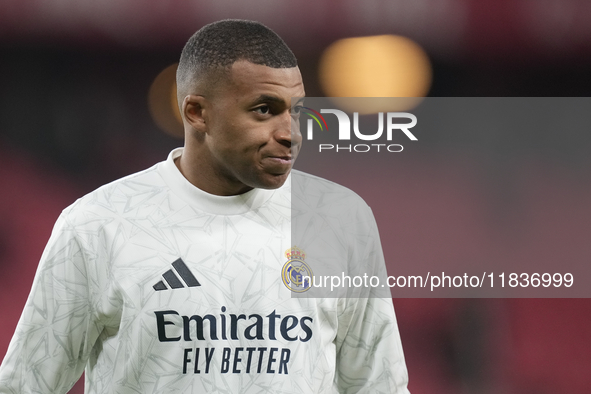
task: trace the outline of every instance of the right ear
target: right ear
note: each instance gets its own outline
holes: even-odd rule
[[[198,95],[186,95],[183,101],[182,108],[182,117],[194,130],[199,131],[205,131],[206,125],[206,101],[205,97]]]

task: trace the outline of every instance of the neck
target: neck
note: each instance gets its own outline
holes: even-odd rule
[[[175,159],[175,164],[183,176],[192,184],[196,187],[210,194],[222,196],[229,196],[242,194],[254,189],[239,182],[230,182],[223,176],[219,175],[217,171],[210,165],[211,161],[206,159],[205,155],[210,155],[209,151],[205,150],[197,150],[191,149],[186,143],[183,153],[179,158]]]

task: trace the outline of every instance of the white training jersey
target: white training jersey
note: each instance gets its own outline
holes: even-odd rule
[[[358,259],[374,259],[383,266],[383,259],[375,222],[367,205],[351,191],[322,179],[294,171],[284,186],[275,190],[255,189],[242,195],[225,197],[207,194],[187,182],[173,162],[183,151],[177,148],[162,163],[99,188],[62,211],[43,254],[30,295],[0,370],[0,394],[66,393],[85,370],[85,391],[89,394],[206,393],[407,393],[407,373],[391,298],[316,298],[294,297],[294,276],[284,275],[289,262],[315,252],[291,247],[292,186],[305,194],[308,189],[323,193],[309,200],[329,208],[331,220],[322,217],[322,209],[311,208],[310,228],[301,233],[314,235],[315,241],[325,235],[340,239],[341,246],[327,252],[355,267]],[[317,225],[338,219],[339,225]]]

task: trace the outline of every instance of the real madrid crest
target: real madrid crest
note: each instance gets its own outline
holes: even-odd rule
[[[282,281],[289,290],[300,293],[309,290],[311,286],[311,279],[313,275],[312,271],[308,264],[305,261],[306,253],[295,245],[289,249],[285,251],[285,255],[288,259],[282,269]]]

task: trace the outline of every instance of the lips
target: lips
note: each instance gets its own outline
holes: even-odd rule
[[[290,157],[292,156],[270,156],[269,158],[273,160],[277,160],[281,162],[291,163],[292,158]]]
[[[290,170],[293,161],[291,155],[268,155],[263,157],[262,161],[267,170],[272,173],[282,174]]]
[[[291,161],[292,159],[292,155],[290,151],[284,151],[284,152],[264,153],[263,154],[263,159],[273,159],[287,161]]]

